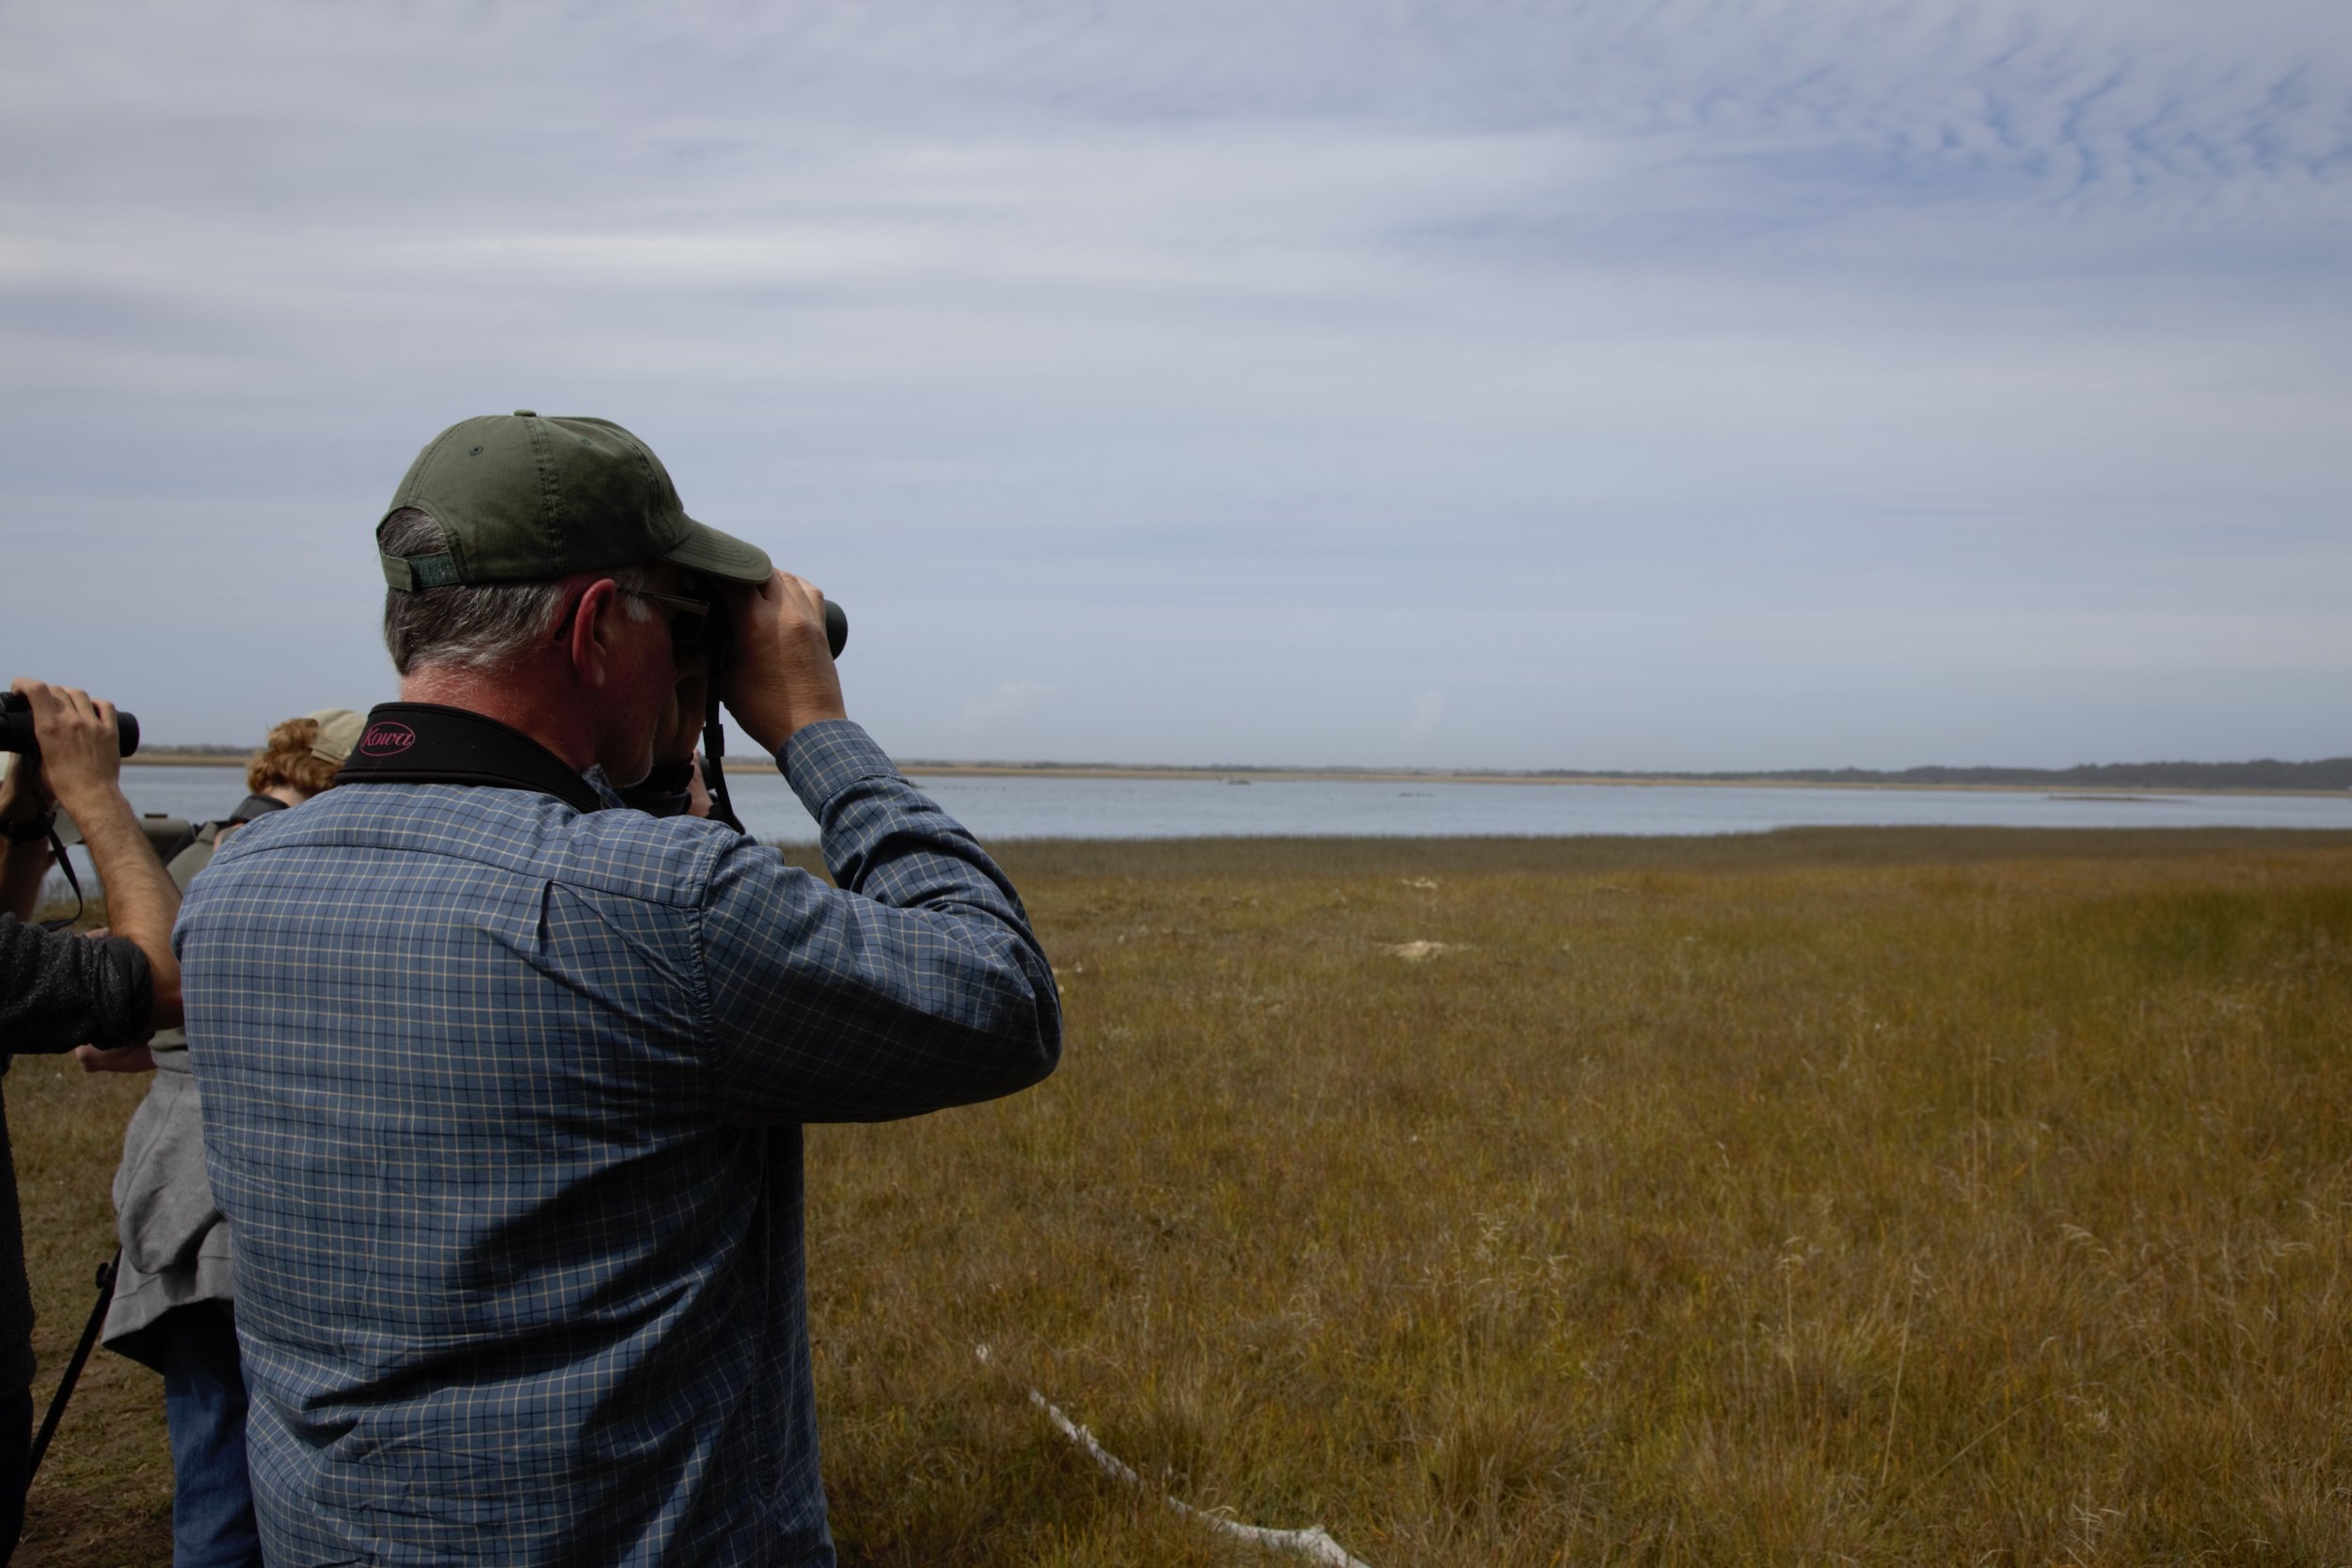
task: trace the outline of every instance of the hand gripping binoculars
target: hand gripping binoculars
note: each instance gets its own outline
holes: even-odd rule
[[[22,753],[31,759],[39,759],[39,744],[28,699],[13,691],[0,691],[0,752]],[[137,721],[131,713],[117,710],[119,754],[126,759],[136,752],[141,736]],[[832,630],[832,618],[828,616],[828,631]],[[842,632],[846,639],[846,621]]]
[[[740,832],[745,830],[732,804],[724,778],[724,740],[720,692],[723,673],[731,656],[731,620],[723,605],[705,619],[705,657],[707,675],[707,701],[702,753],[704,784],[711,798],[711,816]],[[849,629],[845,611],[829,598],[822,603],[830,656],[837,658],[845,647]]]

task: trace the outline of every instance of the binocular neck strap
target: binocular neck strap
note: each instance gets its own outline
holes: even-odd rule
[[[724,740],[720,701],[715,694],[715,684],[707,710],[703,748],[705,784],[710,798],[710,816],[740,832],[746,832],[731,802],[725,781],[723,756]]]
[[[78,924],[87,908],[87,899],[74,870],[69,851],[54,823],[47,837],[57,867],[76,898],[76,909],[72,915],[40,922],[40,928],[53,931],[66,930]]]
[[[553,796],[584,814],[601,810],[603,802],[586,780],[536,740],[495,720],[468,710],[433,704],[389,703],[373,708],[358,746],[337,774],[337,786],[374,784],[457,784],[533,791]]]

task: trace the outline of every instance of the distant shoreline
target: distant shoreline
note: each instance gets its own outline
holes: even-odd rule
[[[2190,787],[2017,783],[2006,784],[1812,781],[1763,776],[1593,775],[1304,768],[1214,769],[1210,768],[914,762],[898,764],[909,776],[1117,780],[1183,780],[1242,784],[1257,783],[1337,782],[1551,786],[1754,788],[1852,791],[2025,793],[2113,800],[2140,797],[2219,795],[2340,799],[2347,792],[2328,789],[2264,788],[2250,786]],[[759,760],[729,758],[728,772],[770,770]]]
[[[2331,789],[2234,786],[2139,785],[2115,783],[2074,784],[2026,782],[1995,784],[1803,780],[1759,775],[1739,776],[1503,773],[1478,771],[1292,768],[1205,768],[1093,765],[1011,764],[910,759],[898,764],[909,775],[976,778],[1170,781],[1231,784],[1327,782],[1542,786],[1677,787],[2019,793],[2113,800],[2129,797],[2227,795],[2340,799],[2347,792]],[[242,768],[248,753],[159,748],[130,758],[132,766]],[[761,757],[739,756],[725,760],[731,775],[771,772],[772,765]]]

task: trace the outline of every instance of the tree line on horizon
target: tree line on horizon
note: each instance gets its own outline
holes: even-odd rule
[[[1725,772],[1636,774],[1623,771],[1575,775],[1593,777],[1668,777],[1708,781],[1763,780],[1801,783],[2194,789],[2258,789],[2328,790],[2352,789],[2352,755],[2302,762],[2269,759],[2219,763],[2179,761],[2078,765],[2065,768],[1926,766],[1892,771],[1851,768]],[[1572,776],[1576,770],[1547,769],[1543,776]]]

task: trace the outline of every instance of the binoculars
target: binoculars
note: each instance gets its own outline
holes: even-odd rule
[[[733,624],[728,608],[724,603],[714,603],[710,611],[701,622],[701,651],[713,676],[727,666],[732,657]],[[845,648],[848,636],[848,618],[838,604],[828,599],[821,602],[830,656],[837,659]]]
[[[724,738],[720,693],[721,674],[731,658],[731,623],[723,607],[718,613],[705,617],[707,641],[704,650],[708,676],[703,746],[703,777],[710,798],[712,816],[741,832],[746,831],[732,805],[724,776],[723,754]],[[832,600],[823,601],[823,612],[830,655],[837,659],[846,645],[848,627],[846,613]]]
[[[39,755],[39,745],[28,700],[16,692],[0,692],[0,752],[18,752],[36,760]],[[117,710],[119,753],[126,759],[135,753],[139,743],[139,725],[132,714]]]

